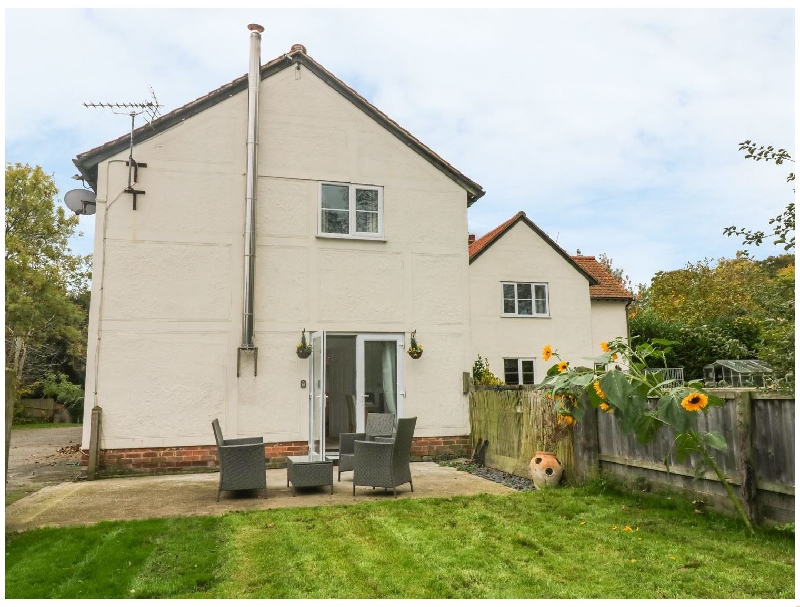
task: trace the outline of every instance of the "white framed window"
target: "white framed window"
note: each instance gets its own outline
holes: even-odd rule
[[[502,316],[530,316],[549,317],[548,287],[547,283],[528,283],[502,282],[502,289],[503,303]]]
[[[507,385],[530,385],[534,384],[534,359],[514,358],[504,358],[504,380]]]
[[[320,182],[319,205],[318,235],[327,237],[373,239],[383,239],[383,187],[332,182]]]

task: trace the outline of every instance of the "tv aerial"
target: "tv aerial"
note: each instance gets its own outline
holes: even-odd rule
[[[137,195],[145,195],[145,190],[135,190],[134,186],[138,180],[138,169],[147,167],[146,163],[135,161],[133,157],[135,122],[137,116],[145,114],[149,117],[148,124],[158,118],[160,114],[159,108],[164,107],[159,102],[152,87],[149,88],[152,100],[139,103],[131,102],[114,103],[110,102],[84,102],[83,106],[89,108],[97,108],[110,109],[114,114],[123,115],[129,115],[131,119],[129,158],[126,164],[128,168],[128,185],[124,192],[133,194],[133,210],[136,210],[137,200]]]

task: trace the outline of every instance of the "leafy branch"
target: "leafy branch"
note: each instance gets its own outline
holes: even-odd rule
[[[775,236],[774,244],[782,244],[787,251],[795,249],[795,202],[788,204],[783,212],[767,222],[772,226],[772,231],[754,230],[732,226],[725,228],[722,232],[727,236],[743,236],[743,244],[757,246],[761,245],[765,238]],[[784,148],[776,150],[771,146],[760,146],[754,142],[747,140],[739,144],[739,150],[748,152],[744,158],[758,161],[774,161],[776,165],[782,165],[785,161],[796,162]],[[792,183],[795,179],[794,172],[788,174],[786,181]]]

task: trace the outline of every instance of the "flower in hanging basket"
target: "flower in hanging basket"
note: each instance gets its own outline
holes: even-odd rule
[[[411,336],[410,342],[410,346],[407,352],[412,359],[419,359],[423,353],[423,349],[422,345],[417,343],[415,335],[417,331],[412,331]]]
[[[297,356],[302,359],[306,359],[311,355],[312,351],[312,347],[309,343],[308,345],[305,334],[305,328],[302,332],[301,340],[296,349]]]

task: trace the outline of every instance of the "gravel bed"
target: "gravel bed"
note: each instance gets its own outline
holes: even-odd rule
[[[511,488],[518,491],[531,491],[535,490],[532,479],[516,476],[496,469],[483,466],[461,465],[453,466],[469,473],[497,483]],[[444,464],[448,466],[454,464]]]

